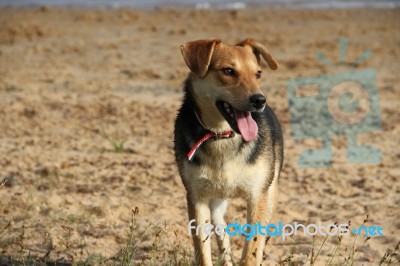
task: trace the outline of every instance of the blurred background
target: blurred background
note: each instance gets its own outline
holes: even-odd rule
[[[399,2],[395,0],[383,0],[379,1],[367,0],[261,0],[239,1],[218,0],[210,1],[178,0],[152,0],[148,1],[132,0],[119,0],[115,1],[99,0],[13,0],[2,0],[0,5],[15,6],[36,6],[41,5],[87,7],[106,7],[119,8],[124,7],[141,8],[168,7],[210,8],[234,8],[257,7],[273,7],[296,8],[364,8],[368,7],[375,8],[392,8],[399,7]]]
[[[400,224],[399,109],[400,3],[396,1],[216,1],[32,1],[2,1],[0,5],[0,245],[0,264],[56,262],[60,265],[79,263],[87,265],[187,265],[193,257],[192,243],[187,231],[186,195],[177,172],[172,151],[173,123],[182,96],[181,85],[189,71],[180,54],[180,45],[191,40],[218,38],[231,45],[250,37],[267,46],[281,67],[276,71],[270,71],[265,64],[262,85],[268,103],[275,111],[283,127],[285,142],[285,160],[280,181],[280,200],[273,222],[314,224],[351,223],[351,227],[378,225],[384,228],[382,236],[368,238],[352,234],[343,238],[318,236],[314,238],[301,235],[284,240],[272,237],[267,243],[264,265],[309,265],[312,261],[316,265],[378,265],[381,261],[395,264],[400,260],[393,250],[398,249]],[[357,143],[375,147],[380,152],[380,159],[372,163],[348,161],[348,135],[330,136],[331,163],[320,169],[298,163],[305,150],[321,148],[324,144],[319,138],[295,139],[288,90],[289,80],[339,75],[367,70],[376,74],[361,84],[374,84],[379,105],[377,111],[381,122],[378,128],[358,134],[355,139]],[[226,221],[245,222],[245,205],[242,200],[232,199]],[[244,238],[232,237],[234,260],[239,261]],[[346,57],[342,60],[340,41],[347,40]],[[368,50],[371,54],[361,62],[354,64]],[[217,246],[214,242],[213,253],[217,262]],[[321,59],[321,52],[330,63]]]

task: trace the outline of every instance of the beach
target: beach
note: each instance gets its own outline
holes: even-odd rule
[[[273,71],[263,64],[262,88],[268,103],[277,115],[283,128],[285,160],[279,182],[279,203],[272,222],[315,224],[346,224],[351,220],[351,227],[382,226],[384,235],[371,237],[350,235],[343,237],[305,236],[301,234],[285,239],[271,237],[267,242],[264,265],[287,264],[288,257],[294,265],[310,265],[310,253],[319,253],[314,265],[344,265],[347,258],[354,259],[356,265],[378,265],[385,253],[398,245],[400,226],[400,153],[398,148],[400,141],[400,75],[400,9],[311,9],[297,10],[266,8],[225,10],[178,8],[157,8],[153,10],[90,8],[22,7],[0,7],[0,181],[4,180],[0,189],[0,258],[6,265],[9,260],[25,259],[30,256],[38,260],[52,262],[120,263],[129,254],[133,265],[184,264],[193,258],[192,240],[187,233],[186,193],[178,174],[173,152],[173,125],[182,96],[182,84],[189,71],[180,53],[180,44],[199,39],[221,39],[224,43],[233,44],[250,37],[265,44],[279,64],[279,70]],[[332,166],[325,168],[302,168],[298,161],[302,152],[322,144],[316,139],[296,141],[291,131],[290,108],[287,91],[287,80],[365,69],[371,69],[376,76],[381,124],[379,130],[359,134],[356,139],[360,143],[373,146],[381,152],[378,163],[352,163],[347,160],[347,136],[332,137]],[[246,206],[243,200],[231,199],[226,217],[227,221],[245,222]],[[244,236],[231,238],[234,261],[239,262]],[[346,61],[341,63],[340,42],[347,39]],[[368,49],[372,54],[359,64],[353,64]],[[333,65],[321,62],[315,55],[322,52]],[[217,261],[217,245],[213,239],[213,261]]]

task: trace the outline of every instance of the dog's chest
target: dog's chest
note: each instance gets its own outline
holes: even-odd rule
[[[218,140],[211,144],[202,152],[198,155],[201,161],[201,165],[195,165],[187,164],[185,168],[187,181],[198,190],[203,192],[212,197],[235,197],[241,194],[257,194],[265,182],[267,174],[266,166],[262,159],[258,160],[253,163],[247,163],[246,157],[249,154],[250,150],[255,148],[254,145],[249,145],[239,148],[236,140]]]

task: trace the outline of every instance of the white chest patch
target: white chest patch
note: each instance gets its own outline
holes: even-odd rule
[[[256,197],[266,185],[268,173],[272,168],[267,164],[267,160],[261,156],[254,164],[247,164],[245,155],[249,153],[245,149],[252,149],[254,145],[249,145],[245,148],[239,154],[234,150],[228,148],[235,145],[229,145],[230,141],[234,142],[235,140],[227,140],[225,141],[216,141],[210,154],[199,154],[202,164],[201,166],[186,163],[184,169],[184,177],[187,183],[191,185],[193,190],[197,192],[197,197],[216,198],[236,197],[242,195],[249,197]]]

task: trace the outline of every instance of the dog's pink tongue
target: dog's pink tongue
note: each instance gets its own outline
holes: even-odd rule
[[[236,110],[234,110],[236,120],[238,128],[242,136],[245,141],[250,141],[255,139],[257,135],[258,131],[258,126],[254,120],[253,119],[250,112],[244,112]]]

